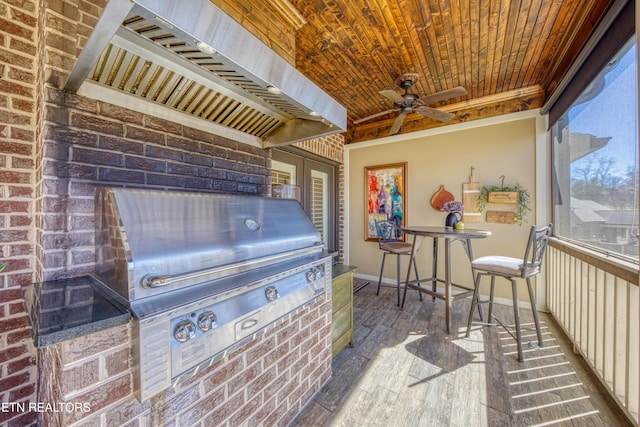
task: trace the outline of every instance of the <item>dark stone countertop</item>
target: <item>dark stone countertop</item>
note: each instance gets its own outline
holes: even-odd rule
[[[355,270],[357,269],[357,267],[348,265],[341,264],[337,264],[332,266],[332,278],[336,278],[342,275]]]
[[[23,287],[23,295],[25,302],[25,307],[30,319],[33,332],[34,343],[36,347],[42,347],[83,336],[95,332],[128,323],[131,315],[127,309],[104,291],[93,277],[89,276],[36,283]]]

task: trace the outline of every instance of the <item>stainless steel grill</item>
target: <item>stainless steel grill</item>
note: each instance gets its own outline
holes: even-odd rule
[[[129,307],[134,317],[134,382],[138,399],[144,400],[197,372],[232,349],[246,342],[320,298],[331,278],[330,257],[324,253],[320,236],[296,200],[224,195],[111,188],[99,190],[97,194],[96,277]]]

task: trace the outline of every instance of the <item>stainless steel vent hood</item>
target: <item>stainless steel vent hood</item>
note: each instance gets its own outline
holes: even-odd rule
[[[66,90],[171,120],[183,122],[198,128],[264,147],[289,144],[303,140],[346,131],[346,110],[290,64],[208,0],[173,1],[161,0],[109,0],[93,32],[87,42],[65,86]]]

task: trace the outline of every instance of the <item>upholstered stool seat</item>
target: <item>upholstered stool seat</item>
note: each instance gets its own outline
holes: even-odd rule
[[[523,268],[524,264],[522,259],[503,256],[483,256],[472,261],[472,268],[487,271],[494,271],[494,272],[509,276],[521,276],[523,272]],[[530,271],[530,274],[538,274],[538,272],[532,270],[536,268],[529,263],[527,263],[527,267]]]

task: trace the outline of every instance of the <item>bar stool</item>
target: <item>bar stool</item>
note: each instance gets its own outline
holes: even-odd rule
[[[473,260],[471,265],[476,273],[475,287],[469,315],[466,336],[469,336],[474,310],[477,304],[489,304],[489,311],[488,322],[491,323],[493,318],[517,341],[518,361],[524,362],[517,290],[516,278],[522,278],[526,280],[532,312],[536,329],[539,347],[543,347],[543,341],[531,281],[531,277],[539,275],[548,240],[552,230],[552,223],[547,226],[538,228],[532,225],[526,249],[523,258],[516,258],[501,256],[485,256]],[[493,308],[495,277],[503,277],[511,282],[516,336],[514,336],[510,328],[506,326],[493,315]],[[491,277],[490,295],[488,300],[479,301],[479,295],[480,281],[483,274]],[[535,347],[533,342],[529,345]]]
[[[376,221],[376,225],[379,247],[383,252],[383,256],[376,295],[379,295],[382,279],[385,263],[386,254],[396,255],[396,263],[397,287],[398,301],[397,305],[400,305],[400,256],[403,255],[411,256],[412,244],[407,242],[399,241],[400,235],[396,222],[392,221],[384,220],[382,221]],[[416,278],[419,280],[417,265],[414,257],[413,262]],[[422,300],[422,293],[419,292],[421,302]]]

